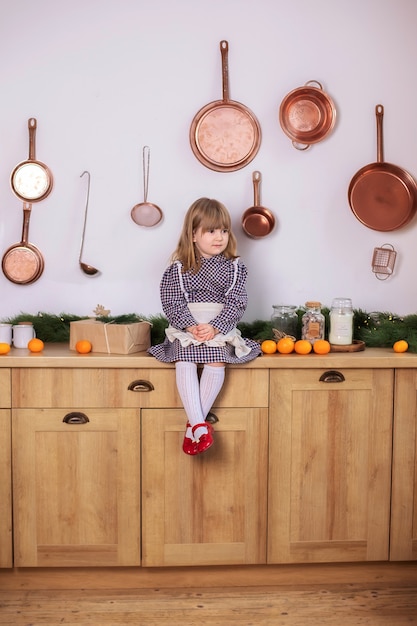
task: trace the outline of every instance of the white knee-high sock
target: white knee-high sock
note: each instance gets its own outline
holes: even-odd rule
[[[204,423],[204,416],[202,410],[200,398],[200,389],[197,371],[197,365],[192,362],[182,362],[176,362],[176,380],[177,388],[190,424],[193,426],[200,423]],[[207,433],[207,427],[200,427],[192,433],[191,428],[187,428],[186,437],[197,439],[203,434]]]
[[[225,366],[214,366],[205,364],[201,375],[200,384],[200,398],[203,415],[206,418],[214,403],[223,385],[225,377]]]

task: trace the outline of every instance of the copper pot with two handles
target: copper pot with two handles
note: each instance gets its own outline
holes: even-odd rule
[[[279,120],[283,131],[292,141],[293,146],[299,150],[307,150],[313,144],[321,141],[330,134],[334,127],[336,120],[336,109],[333,101],[329,95],[325,92],[321,83],[315,80],[310,80],[305,85],[288,93],[282,101],[279,110]]]

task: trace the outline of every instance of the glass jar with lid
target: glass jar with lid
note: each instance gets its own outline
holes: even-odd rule
[[[317,301],[308,301],[305,303],[306,311],[302,317],[302,323],[301,338],[310,341],[312,344],[316,341],[325,337],[325,318],[321,311],[321,303]]]
[[[350,298],[337,298],[333,299],[329,317],[330,324],[329,335],[329,343],[336,345],[348,345],[352,344],[353,336],[353,313],[352,302]]]
[[[298,320],[297,307],[293,305],[273,305],[273,312],[271,320],[275,338],[278,339],[285,336],[289,336],[295,338],[297,337]]]

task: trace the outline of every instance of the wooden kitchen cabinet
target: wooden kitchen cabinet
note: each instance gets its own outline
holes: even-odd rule
[[[268,391],[268,371],[230,369],[227,373],[226,382],[214,408],[219,421],[215,426],[215,442],[212,448],[200,455],[189,457],[182,452],[186,416],[182,409],[159,410],[155,409],[142,409],[142,565],[147,566],[252,564],[266,562]]]
[[[263,562],[265,558],[267,408],[268,404],[268,371],[232,369],[218,400],[219,406],[247,407],[256,404],[257,410],[237,409],[225,415],[221,430],[230,432],[228,438],[223,433],[217,444],[217,451],[208,455],[205,462],[197,461],[200,473],[183,475],[181,463],[190,463],[181,448],[185,418],[176,389],[174,370],[130,369],[20,368],[13,372],[13,485],[15,565],[20,567],[59,566],[139,565],[141,528],[140,493],[140,439],[146,452],[144,484],[153,486],[153,476],[161,470],[170,476],[172,464],[180,468],[179,481],[204,479],[206,499],[204,509],[217,525],[214,551],[221,552],[225,542],[232,543],[237,556],[210,556],[211,561]],[[158,446],[164,439],[164,429],[172,426],[165,416],[173,414],[175,428],[180,426],[182,433],[174,436],[180,443],[161,451]],[[194,527],[190,537],[201,544],[200,552],[207,551],[207,541],[213,542],[213,531],[209,535]],[[159,407],[143,417],[145,429],[140,433],[140,412],[143,407]],[[224,499],[211,511],[213,495],[223,489]],[[157,525],[149,512],[149,497],[145,497],[148,526]],[[88,416],[88,423],[77,423],[79,412]],[[71,424],[65,422],[66,414],[76,414]],[[227,493],[231,502],[223,513]],[[229,525],[221,533],[220,526],[224,520]],[[209,479],[205,474],[208,470],[215,472]],[[146,563],[153,559],[147,551]]]
[[[390,549],[390,559],[396,561],[417,560],[417,369],[412,369],[396,370],[394,413],[393,456],[392,489],[391,538]]]
[[[296,370],[276,370],[270,372],[270,405],[268,559],[268,563],[286,563],[341,562],[388,560],[389,553],[393,399],[394,374],[392,369]],[[413,387],[414,414],[416,391]]]
[[[12,515],[11,492],[11,409],[0,409],[0,568],[12,568]],[[0,379],[2,374],[0,372]]]
[[[46,408],[14,409],[12,433],[14,531],[14,563],[16,567],[107,566],[140,565],[140,416],[138,410],[113,408],[89,409],[73,407],[69,409]],[[89,420],[84,424],[82,415]]]
[[[268,412],[266,408],[247,408],[243,409],[215,408],[220,421],[215,426],[215,444],[203,454],[192,457],[185,455],[181,449],[186,418],[182,410],[167,410],[145,409],[142,413],[142,565],[149,566],[251,564],[266,562],[267,435]]]
[[[12,567],[12,515],[11,492],[11,381],[11,371],[6,367],[4,370],[0,370],[0,568],[8,568]]]

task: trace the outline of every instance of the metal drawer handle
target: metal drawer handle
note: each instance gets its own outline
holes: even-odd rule
[[[135,392],[149,392],[155,389],[152,383],[148,381],[144,380],[135,380],[130,383],[128,387],[128,390]]]
[[[63,421],[63,422],[68,424],[71,425],[76,425],[85,424],[89,422],[89,420],[88,416],[81,412],[71,412],[64,416]]]
[[[324,372],[320,377],[320,382],[331,383],[336,383],[342,382],[346,381],[344,375],[340,372],[336,370],[331,370]]]

